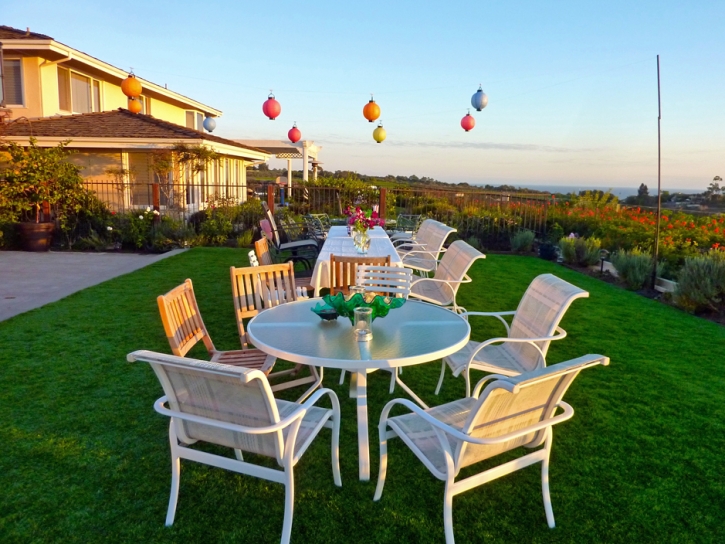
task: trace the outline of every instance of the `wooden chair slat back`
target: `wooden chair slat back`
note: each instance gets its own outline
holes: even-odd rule
[[[215,349],[201,316],[195,297],[191,280],[187,279],[184,283],[165,294],[157,297],[157,302],[163,326],[173,354],[182,357],[201,339],[207,349],[211,353]]]
[[[263,237],[255,242],[255,252],[260,265],[266,266],[274,264],[267,239]]]
[[[235,267],[230,267],[233,299],[238,330],[242,346],[246,348],[248,343],[248,339],[244,328],[243,319],[251,318],[268,308],[296,300],[293,262],[288,263],[239,268]]]
[[[390,266],[390,256],[377,257],[369,256],[354,257],[336,256],[331,253],[329,266],[330,278],[330,295],[334,295],[340,291],[348,295],[350,285],[356,285],[357,269],[357,265],[369,265]]]

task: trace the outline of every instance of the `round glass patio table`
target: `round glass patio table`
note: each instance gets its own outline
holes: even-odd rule
[[[462,349],[469,340],[470,327],[467,321],[450,310],[420,301],[409,300],[400,308],[391,311],[386,318],[377,318],[372,324],[373,339],[367,342],[357,342],[349,319],[340,317],[336,321],[326,322],[310,311],[321,299],[309,299],[281,305],[262,311],[248,323],[247,333],[254,346],[270,354],[287,361],[320,367],[342,369],[352,372],[351,394],[357,401],[359,460],[360,480],[369,480],[370,474],[367,399],[367,371],[375,369],[392,369],[436,360]],[[426,406],[399,378],[396,372],[396,382],[421,405]]]

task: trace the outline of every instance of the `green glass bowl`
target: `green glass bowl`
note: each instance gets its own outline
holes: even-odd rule
[[[311,311],[318,315],[321,319],[325,321],[329,321],[336,320],[339,315],[337,311],[332,307],[326,304],[322,305],[318,303],[315,307],[311,308]]]
[[[363,296],[362,294],[357,293],[347,297],[341,292],[333,296],[327,295],[322,297],[327,307],[333,308],[339,316],[348,317],[353,325],[354,323],[354,309],[360,307],[367,307],[372,308],[372,318],[373,322],[377,317],[386,317],[391,309],[400,308],[407,300],[403,298],[390,298],[377,295],[372,298]]]

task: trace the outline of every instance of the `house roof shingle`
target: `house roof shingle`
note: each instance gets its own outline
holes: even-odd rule
[[[39,39],[46,40],[53,40],[52,37],[38,33],[30,32],[29,28],[25,31],[17,29],[4,25],[0,25],[0,40],[7,39],[26,39],[35,40]]]
[[[171,123],[145,114],[135,114],[126,109],[120,108],[114,111],[42,118],[26,120],[22,118],[5,124],[0,124],[0,134],[6,136],[27,137],[31,136],[68,139],[79,138],[113,138],[154,139],[203,140],[268,154],[265,150],[239,143],[235,141]]]

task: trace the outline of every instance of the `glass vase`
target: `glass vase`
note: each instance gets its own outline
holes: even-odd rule
[[[357,252],[361,254],[366,254],[370,246],[371,240],[369,236],[367,231],[355,231],[353,238],[353,244]]]

